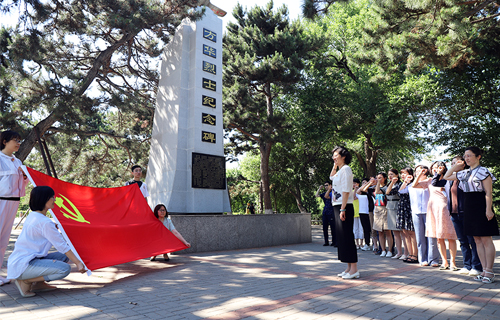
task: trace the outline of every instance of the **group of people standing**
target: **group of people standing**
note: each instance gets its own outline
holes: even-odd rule
[[[467,147],[463,156],[454,157],[449,170],[443,161],[435,161],[430,168],[419,164],[415,169],[408,167],[401,170],[391,169],[388,173],[380,172],[374,177],[363,179],[361,183],[355,179],[349,166],[352,156],[345,147],[336,147],[333,151],[334,165],[330,175],[331,183],[325,183],[325,192],[320,194],[321,186],[315,195],[321,197],[325,203],[323,214],[323,228],[325,240],[325,246],[329,245],[327,229],[332,228],[332,246],[338,246],[338,260],[347,263],[347,267],[339,276],[345,279],[359,278],[357,248],[366,251],[371,250],[381,257],[403,260],[408,263],[418,263],[422,266],[430,266],[445,270],[450,270],[473,276],[476,281],[491,284],[494,280],[493,265],[496,253],[492,237],[500,234],[492,206],[492,183],[497,180],[490,171],[479,164],[483,153],[478,147]],[[463,257],[463,268],[458,268],[456,262],[457,247],[456,240],[459,240]],[[450,256],[448,263],[446,241],[448,241]],[[359,237],[364,239],[364,246],[356,242]]]
[[[22,231],[17,240],[13,251],[8,260],[7,271],[7,278],[0,276],[0,286],[10,283],[12,278],[22,297],[33,297],[38,292],[54,290],[56,287],[49,285],[48,282],[66,277],[71,271],[69,261],[73,262],[81,273],[86,272],[84,264],[71,249],[59,231],[57,225],[47,216],[47,212],[54,208],[55,198],[54,190],[47,186],[36,186],[30,193],[29,205],[31,212],[24,222]],[[25,190],[28,180],[21,168],[22,162],[14,156],[14,152],[18,151],[21,143],[21,136],[16,132],[8,130],[0,133],[0,268],[2,265],[21,197],[25,196]],[[175,228],[168,215],[165,205],[159,203],[154,210],[154,216],[189,248],[190,245]],[[132,168],[133,180],[128,181],[125,185],[138,184],[143,196],[149,196],[146,184],[141,181],[142,173],[142,168],[135,164]],[[59,252],[48,253],[52,246]],[[164,260],[169,260],[168,254],[164,254]],[[155,261],[155,256],[149,259]]]

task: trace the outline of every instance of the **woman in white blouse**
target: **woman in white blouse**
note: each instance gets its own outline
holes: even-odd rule
[[[21,161],[12,154],[19,150],[21,142],[21,136],[16,132],[7,129],[0,134],[0,267],[2,266],[6,249],[8,245],[14,221],[20,202],[20,197],[25,196],[25,188],[27,184],[27,180],[20,167],[22,165]],[[0,286],[10,282],[10,281],[0,276]]]
[[[48,285],[45,281],[51,281],[61,279],[67,276],[70,272],[71,268],[67,263],[70,259],[77,267],[82,274],[86,271],[84,265],[75,255],[57,229],[56,224],[46,216],[47,211],[54,207],[55,198],[53,189],[46,186],[38,186],[33,189],[30,196],[29,206],[32,211],[27,218],[25,222],[21,233],[16,242],[14,250],[10,256],[8,262],[8,279],[16,279],[15,284],[23,297],[30,297],[35,296],[35,291],[46,291],[55,289],[56,287]],[[60,252],[56,252],[48,254],[49,249],[53,246]]]
[[[478,256],[483,267],[483,273],[473,278],[477,281],[481,281],[484,283],[493,283],[495,276],[493,270],[493,266],[496,252],[492,237],[499,234],[498,226],[492,206],[492,184],[496,179],[487,168],[481,167],[480,162],[483,152],[477,147],[467,147],[464,156],[466,164],[471,167],[465,170],[465,163],[459,160],[447,171],[444,177],[447,180],[460,180],[459,186],[464,192],[464,231],[466,235],[473,236],[476,244]]]
[[[359,278],[359,272],[357,266],[358,261],[356,248],[353,231],[354,218],[353,195],[353,174],[351,168],[347,165],[352,161],[352,156],[346,148],[342,147],[337,147],[332,151],[334,164],[329,178],[332,180],[332,189],[339,193],[340,197],[332,196],[332,204],[335,216],[335,227],[338,250],[338,259],[342,262],[347,263],[347,269],[337,276],[347,279]]]

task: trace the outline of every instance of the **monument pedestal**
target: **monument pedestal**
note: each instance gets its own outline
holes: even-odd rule
[[[184,21],[179,27],[175,35],[164,51],[162,58],[161,70],[153,128],[149,161],[146,179],[150,195],[148,202],[152,208],[159,203],[165,204],[170,214],[218,214],[231,211],[226,181],[223,142],[222,84],[222,20],[208,9],[204,18],[196,22]]]

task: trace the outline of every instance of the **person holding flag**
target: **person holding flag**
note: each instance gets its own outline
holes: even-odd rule
[[[83,262],[78,259],[57,229],[56,225],[51,219],[46,216],[47,211],[54,208],[55,194],[53,189],[47,186],[37,186],[32,191],[30,196],[29,205],[32,211],[28,216],[24,224],[22,231],[15,244],[14,250],[10,256],[8,262],[8,279],[15,279],[16,286],[23,297],[31,297],[37,295],[33,292],[40,291],[47,291],[56,289],[56,287],[49,285],[44,281],[51,281],[61,279],[67,276],[71,272],[71,267],[66,263],[70,260],[76,265],[79,272],[84,273],[86,272]],[[49,249],[53,246],[60,252],[56,252],[48,254]]]
[[[8,245],[14,221],[20,202],[20,197],[25,196],[25,188],[28,181],[21,169],[22,162],[13,155],[14,152],[18,151],[21,143],[21,137],[16,131],[7,130],[0,133],[0,268],[2,267],[5,253]],[[0,276],[0,287],[1,285],[11,282],[5,278]]]
[[[137,165],[133,165],[131,169],[132,175],[133,175],[133,179],[125,183],[125,186],[131,185],[135,183],[138,185],[144,197],[147,198],[149,195],[146,183],[145,183],[141,181],[142,175],[142,170],[141,166]]]
[[[186,241],[183,237],[176,229],[171,220],[168,216],[168,212],[164,204],[158,204],[154,209],[154,216],[174,235],[183,243],[189,248],[191,247],[191,244]],[[163,253],[164,261],[169,261],[168,253],[165,253],[164,255]],[[156,256],[152,256],[149,261],[156,261]]]

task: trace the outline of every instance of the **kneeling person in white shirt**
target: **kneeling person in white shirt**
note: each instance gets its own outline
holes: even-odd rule
[[[53,189],[46,186],[40,186],[33,189],[30,196],[29,206],[32,211],[27,218],[23,226],[22,232],[16,242],[14,250],[8,260],[8,279],[16,279],[15,283],[20,292],[23,297],[30,297],[35,296],[35,291],[47,291],[56,289],[56,287],[48,285],[45,281],[50,281],[62,279],[70,273],[71,269],[67,262],[71,260],[82,274],[86,271],[84,265],[75,255],[57,229],[56,225],[51,219],[46,216],[47,211],[54,207],[55,198]],[[53,245],[60,252],[47,253]]]

